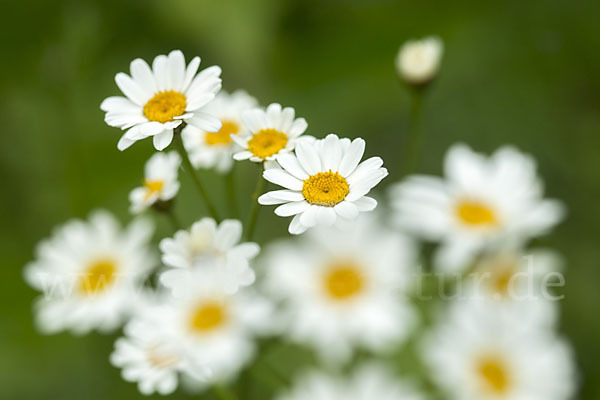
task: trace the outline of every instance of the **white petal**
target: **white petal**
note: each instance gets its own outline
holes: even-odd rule
[[[276,191],[272,191],[267,193],[271,199],[276,199],[281,200],[286,202],[291,201],[301,201],[305,199],[301,192],[297,191],[289,190],[278,190]]]
[[[277,157],[277,161],[279,165],[295,177],[301,180],[306,180],[309,176],[300,164],[296,156],[289,153],[285,153],[287,154],[282,154]]]
[[[340,164],[338,172],[345,178],[349,176],[356,168],[360,161],[364,153],[365,147],[365,142],[362,138],[358,138],[353,140],[350,146],[346,152]]]
[[[153,142],[154,146],[157,150],[161,151],[165,148],[171,143],[173,136],[173,130],[165,130],[165,131],[161,133],[154,136],[153,137]]]
[[[331,207],[319,206],[317,210],[316,224],[321,225],[330,226],[334,224],[336,220],[336,214],[335,210]]]
[[[329,134],[322,142],[322,147],[320,153],[321,153],[322,165],[324,171],[337,171],[340,165],[342,158],[342,151],[341,146],[339,142],[339,138],[333,134]]]
[[[303,214],[298,214],[291,221],[288,229],[289,233],[296,235],[303,233],[309,228],[305,226],[300,222],[301,215]]]
[[[122,151],[130,147],[136,140],[133,140],[126,138],[126,134],[123,134],[120,139],[117,145],[118,149],[121,151]]]
[[[241,238],[242,232],[242,225],[240,221],[236,220],[224,220],[219,226],[216,233],[215,240],[216,246],[221,250],[226,250],[238,243]]]
[[[301,224],[307,227],[311,227],[316,225],[317,223],[317,215],[319,214],[319,210],[320,206],[312,205],[301,214],[300,215],[300,220]]]
[[[294,121],[289,131],[289,135],[292,139],[293,138],[297,137],[303,134],[306,130],[308,125],[305,119],[303,118],[299,118],[295,120]]]
[[[195,111],[192,117],[186,120],[186,122],[204,131],[209,132],[217,132],[221,129],[222,125],[221,120],[210,114],[203,112]]]
[[[365,195],[384,178],[388,175],[387,169],[381,168],[371,173],[364,179],[357,183],[350,185],[350,193],[346,196],[346,200],[350,201],[354,201],[361,197]]]
[[[129,99],[140,106],[144,105],[148,99],[148,97],[144,90],[138,86],[138,85],[131,77],[124,73],[118,73],[115,78],[116,83],[119,88]]]
[[[377,204],[377,201],[371,197],[363,196],[357,200],[352,203],[357,207],[357,208],[360,212],[364,212],[371,211],[376,208]]]
[[[342,217],[348,219],[355,219],[358,215],[359,211],[356,205],[350,202],[346,201],[342,201],[335,206],[334,207],[335,212]]]
[[[279,216],[284,217],[295,215],[300,213],[306,210],[311,205],[307,201],[303,200],[302,201],[292,202],[287,203],[283,204],[275,209],[275,214]]]
[[[182,85],[182,89],[180,89],[184,92],[187,91],[187,90],[195,75],[199,67],[201,61],[199,57],[194,57],[191,61],[187,67],[185,74],[185,77]]]
[[[154,60],[152,66],[156,82],[157,88],[159,91],[163,91],[169,89],[168,84],[168,60],[167,56],[163,55],[158,55]]]
[[[374,170],[376,170],[383,165],[383,160],[379,157],[372,157],[362,162],[361,162],[351,175],[346,178],[349,184],[357,183],[358,182],[365,177],[365,175]]]
[[[303,168],[309,175],[313,175],[317,173],[322,171],[321,164],[318,153],[314,145],[303,142],[297,144],[296,151],[297,157],[299,162]]]
[[[132,61],[130,65],[130,70],[132,78],[145,93],[151,95],[158,91],[155,80],[154,75],[148,64],[142,59],[139,58]]]
[[[244,160],[246,160],[252,157],[253,155],[251,152],[247,151],[240,151],[242,152],[235,153],[233,156],[234,159],[239,161]]]
[[[268,181],[284,187],[291,190],[301,191],[303,187],[303,183],[299,180],[287,172],[283,170],[275,169],[271,169],[263,172],[263,177]]]
[[[185,59],[183,53],[179,50],[174,50],[169,53],[168,58],[169,85],[172,89],[181,92],[183,88],[183,83],[185,75]]]

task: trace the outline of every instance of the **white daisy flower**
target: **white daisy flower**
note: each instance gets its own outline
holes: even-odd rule
[[[175,334],[171,308],[154,304],[148,305],[144,311],[127,323],[124,330],[125,336],[118,339],[115,343],[115,348],[109,359],[113,365],[122,369],[122,376],[126,381],[137,382],[139,390],[143,395],[149,395],[155,392],[165,395],[173,393],[178,385],[181,373],[200,381],[208,380],[211,375],[208,368],[193,364],[186,355]]]
[[[312,371],[303,375],[294,385],[290,391],[277,397],[276,400],[329,400],[334,399],[357,400],[422,400],[426,398],[416,389],[414,384],[397,378],[384,366],[375,364],[367,364],[357,369],[350,378],[344,378],[319,371]]]
[[[240,90],[230,94],[221,91],[202,111],[215,116],[221,120],[222,125],[220,130],[216,132],[208,132],[189,125],[185,127],[182,133],[182,137],[192,163],[197,168],[210,168],[215,167],[217,171],[223,173],[229,171],[233,164],[233,156],[236,146],[230,135],[246,137],[249,133],[241,118],[242,113],[258,106],[256,99],[250,96],[245,92]]]
[[[256,243],[250,242],[240,243],[242,232],[242,223],[237,220],[225,220],[218,225],[212,218],[203,218],[192,225],[189,231],[183,230],[176,232],[173,238],[164,238],[159,245],[162,252],[162,260],[164,264],[172,268],[161,273],[160,277],[161,283],[170,288],[189,279],[191,271],[196,268],[210,268],[227,277],[227,291],[234,292],[241,286],[251,285],[255,279],[254,271],[250,266],[250,262],[259,252],[260,248]]]
[[[290,107],[282,108],[281,104],[272,103],[264,110],[256,108],[243,113],[242,120],[246,128],[250,131],[250,135],[242,136],[232,136],[232,139],[241,146],[244,150],[233,155],[234,160],[244,160],[249,159],[255,162],[263,162],[267,160],[273,160],[279,155],[287,153],[294,149],[300,136],[304,133],[307,128],[307,121],[303,118],[295,118],[295,110]]]
[[[241,290],[233,295],[226,289],[231,285],[224,281],[228,278],[220,274],[216,274],[198,267],[192,271],[188,280],[173,288],[174,300],[171,313],[174,319],[174,325],[179,342],[194,364],[205,366],[211,373],[209,379],[198,384],[206,386],[216,382],[227,382],[234,378],[238,371],[252,359],[255,351],[254,336],[272,333],[272,305],[249,289]]]
[[[557,201],[543,199],[543,186],[536,174],[536,167],[533,159],[511,147],[504,147],[498,150],[489,158],[474,152],[465,145],[457,144],[449,150],[445,160],[446,179],[426,176],[412,176],[392,189],[392,205],[396,211],[396,219],[400,227],[429,240],[443,242],[437,253],[435,265],[443,269],[458,270],[466,267],[474,255],[486,247],[493,246],[502,241],[520,242],[545,233],[563,218],[563,206]]]
[[[453,308],[444,322],[425,340],[423,348],[425,359],[431,370],[432,379],[447,393],[447,398],[459,400],[513,400],[517,399],[540,400],[564,400],[572,398],[576,385],[576,379],[571,350],[567,343],[553,336],[551,331],[534,326],[518,314],[511,316],[507,314],[499,315],[494,314],[494,309],[477,308],[477,313],[474,308],[458,306]]]
[[[135,188],[130,193],[129,197],[131,204],[130,211],[133,213],[140,213],[157,202],[165,202],[174,198],[179,190],[178,171],[181,161],[180,156],[175,152],[170,152],[166,154],[160,153],[156,153],[146,162],[145,169],[145,176],[142,187]]]
[[[282,154],[277,157],[277,162],[283,168],[273,168],[265,170],[263,175],[266,180],[284,187],[285,190],[271,191],[259,197],[258,202],[263,205],[282,204],[275,209],[275,214],[284,217],[294,215],[289,227],[289,233],[299,234],[316,225],[333,225],[339,216],[343,219],[355,219],[360,212],[373,210],[377,204],[375,200],[366,196],[388,173],[386,169],[382,168],[383,160],[378,157],[372,157],[360,163],[365,147],[365,141],[359,138],[352,141],[346,138],[341,139],[332,133],[324,139],[312,142],[299,142],[295,154]]]
[[[412,309],[402,297],[411,282],[412,272],[415,265],[415,253],[411,242],[401,234],[390,231],[375,223],[369,218],[363,217],[343,230],[322,227],[311,231],[303,239],[289,240],[272,246],[268,251],[264,263],[266,267],[266,290],[284,303],[283,310],[287,319],[285,335],[294,341],[311,346],[316,349],[323,360],[333,364],[347,361],[357,346],[381,353],[402,342],[407,336],[416,323],[416,316]]]
[[[93,329],[104,332],[112,331],[121,324],[135,302],[137,288],[156,263],[148,247],[148,241],[154,229],[146,220],[138,219],[123,231],[115,218],[107,212],[97,211],[90,216],[89,221],[73,220],[56,229],[51,238],[43,241],[38,245],[36,252],[36,260],[27,265],[24,272],[25,279],[34,288],[44,293],[36,303],[36,318],[39,329],[45,333],[53,333],[63,330],[69,330],[77,334],[84,334]]]
[[[105,99],[101,105],[101,109],[106,112],[105,120],[108,125],[127,130],[118,143],[119,150],[124,150],[137,141],[152,136],[154,147],[158,150],[163,150],[172,142],[173,130],[185,122],[202,130],[216,132],[222,127],[218,118],[199,110],[212,100],[221,87],[221,69],[216,65],[197,73],[201,58],[196,57],[186,66],[183,53],[177,49],[167,55],[159,55],[153,60],[152,69],[143,59],[136,59],[130,63],[130,76],[124,73],[118,73],[115,78],[117,85],[126,97],[115,96]]]
[[[427,83],[433,79],[437,74],[440,66],[444,48],[442,40],[434,35],[420,40],[410,40],[404,43],[400,49],[395,60],[397,72],[407,83],[415,85],[422,85]]]

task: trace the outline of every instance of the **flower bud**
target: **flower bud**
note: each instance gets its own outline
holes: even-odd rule
[[[419,86],[429,83],[436,75],[440,65],[443,52],[443,42],[438,36],[431,36],[418,40],[410,40],[404,43],[399,51],[395,61],[397,71],[400,77],[410,84]]]

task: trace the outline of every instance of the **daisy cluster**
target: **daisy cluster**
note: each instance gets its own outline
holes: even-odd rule
[[[261,108],[257,100],[241,89],[228,94],[221,89],[221,68],[214,66],[201,70],[198,56],[187,64],[181,51],[175,50],[148,63],[139,58],[131,62],[129,74],[119,73],[114,80],[124,96],[108,97],[101,105],[107,124],[124,131],[116,147],[121,151],[149,137],[157,151],[147,160],[140,185],[128,195],[134,220],[125,228],[107,211],[94,211],[87,220],[72,220],[59,227],[37,247],[35,259],[24,270],[25,281],[42,293],[35,302],[35,322],[42,333],[70,332],[81,335],[94,331],[117,335],[109,363],[120,369],[124,380],[136,383],[141,393],[168,395],[181,388],[195,394],[211,389],[219,399],[246,398],[249,385],[264,385],[279,400],[354,399],[424,400],[436,395],[454,400],[567,400],[577,387],[570,345],[555,332],[559,312],[541,283],[561,269],[561,258],[550,249],[530,249],[529,241],[550,231],[565,215],[561,202],[545,199],[533,158],[507,145],[488,157],[457,143],[446,154],[444,178],[419,175],[409,176],[389,188],[390,211],[381,210],[371,191],[389,174],[379,156],[365,157],[366,141],[332,134],[309,136],[307,121],[292,108],[273,103]],[[220,219],[196,170],[208,168],[233,180],[234,165],[260,164],[256,194],[246,196],[250,205],[246,220]],[[443,45],[437,37],[406,43],[397,57],[399,76],[422,91],[439,70]],[[266,244],[264,252],[251,238],[260,206],[274,206],[275,216],[290,218],[287,237]],[[181,226],[175,214],[182,169],[192,177],[208,213]],[[292,348],[312,355],[309,365],[288,370],[278,352]],[[167,216],[174,228],[167,237],[155,238],[152,220],[154,216]],[[431,275],[459,277],[461,285],[443,282],[438,293],[432,290]],[[438,244],[430,261],[420,249],[422,240]],[[436,307],[425,306],[426,301],[436,301]],[[424,275],[421,265],[432,270]]]

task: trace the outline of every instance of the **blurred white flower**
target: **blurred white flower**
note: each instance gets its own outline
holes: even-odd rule
[[[173,317],[177,340],[192,364],[207,367],[211,374],[205,382],[198,382],[202,387],[217,382],[227,382],[235,377],[238,371],[253,358],[255,350],[254,337],[258,335],[265,335],[273,333],[272,304],[249,289],[241,290],[232,295],[227,289],[230,285],[226,281],[228,277],[210,270],[199,268],[192,270],[188,280],[173,288],[173,299],[170,312]]]
[[[24,277],[31,286],[44,293],[35,303],[37,326],[43,333],[53,333],[63,330],[69,330],[77,334],[84,334],[93,329],[104,332],[116,329],[128,315],[136,301],[136,292],[142,281],[155,265],[155,261],[148,247],[148,241],[154,229],[148,221],[139,219],[129,225],[126,230],[122,230],[117,220],[110,214],[104,211],[97,211],[90,216],[89,222],[78,220],[69,221],[54,231],[52,237],[41,242],[36,249],[36,260],[27,265],[24,271]]]
[[[418,85],[424,84],[432,80],[438,72],[440,66],[444,48],[442,40],[438,37],[434,36],[430,36],[419,40],[410,40],[404,43],[398,52],[395,63],[398,74],[409,84]]]
[[[356,400],[422,400],[426,398],[415,388],[414,384],[398,378],[382,365],[368,364],[358,368],[349,379],[334,375],[330,375],[320,371],[312,371],[301,376],[290,391],[275,398],[278,400],[329,400],[333,399]]]
[[[173,130],[184,122],[206,131],[217,132],[221,127],[220,120],[200,109],[213,99],[221,87],[221,69],[217,66],[210,67],[197,74],[200,58],[196,57],[186,66],[183,53],[176,49],[167,55],[159,55],[153,60],[152,69],[143,59],[136,59],[131,62],[130,69],[131,76],[124,73],[118,73],[115,78],[116,84],[126,97],[118,96],[109,97],[102,102],[101,109],[106,112],[105,121],[108,125],[127,130],[118,143],[119,150],[124,150],[137,141],[152,136],[154,147],[158,150],[163,150],[172,142]]]
[[[467,146],[460,144],[453,146],[447,153],[445,161],[445,179],[427,176],[411,176],[393,188],[391,194],[392,205],[396,211],[395,219],[400,227],[428,240],[441,241],[441,246],[436,255],[436,265],[441,269],[458,270],[466,268],[474,255],[486,247],[495,246],[500,242],[520,242],[547,232],[562,219],[564,212],[562,204],[557,201],[543,199],[543,186],[536,174],[536,166],[533,158],[509,146],[502,147],[489,157],[474,152]]]
[[[303,118],[295,118],[295,110],[290,107],[282,108],[281,104],[273,103],[264,110],[258,108],[246,111],[242,115],[242,120],[246,128],[250,131],[250,135],[240,136],[232,136],[232,139],[244,149],[233,156],[235,160],[244,160],[249,159],[255,162],[262,162],[268,160],[273,160],[279,155],[292,151],[301,136],[307,128],[307,121]]]
[[[256,107],[258,102],[244,91],[237,91],[231,94],[220,91],[214,100],[200,110],[215,116],[221,120],[222,126],[218,132],[208,132],[191,125],[186,126],[181,134],[192,163],[197,168],[210,168],[215,167],[217,171],[222,173],[230,170],[233,164],[233,154],[236,146],[230,135],[236,135],[240,137],[246,137],[249,133],[241,118],[242,113]]]
[[[163,395],[171,394],[177,388],[181,373],[200,381],[204,381],[210,378],[211,374],[209,369],[201,365],[196,365],[192,363],[182,347],[177,341],[171,310],[168,306],[160,306],[156,304],[148,304],[145,308],[126,325],[124,330],[125,336],[118,339],[115,343],[115,348],[110,358],[111,362],[114,366],[122,368],[122,376],[126,381],[138,382],[138,388],[142,394],[147,395],[157,392]]]
[[[164,202],[173,199],[176,195],[180,186],[178,179],[178,171],[181,161],[179,156],[175,151],[167,153],[155,153],[145,164],[145,175],[142,187],[135,188],[130,193],[129,198],[131,203],[130,210],[133,213],[140,213],[158,201]]]
[[[486,307],[495,314],[507,313],[522,316],[519,318],[553,329],[558,318],[558,305],[546,286],[548,282],[555,282],[547,279],[555,276],[562,268],[562,261],[556,253],[549,250],[536,249],[527,251],[517,248],[503,248],[483,255],[477,263],[465,286],[462,300],[476,307]]]
[[[170,288],[189,281],[192,270],[198,268],[205,268],[214,269],[216,273],[224,275],[227,291],[234,292],[241,286],[251,285],[255,279],[255,275],[249,263],[259,252],[260,248],[256,243],[250,242],[240,243],[242,232],[242,223],[237,220],[225,220],[218,225],[212,218],[203,218],[192,225],[189,231],[183,230],[176,232],[173,238],[165,238],[160,243],[163,263],[172,268],[161,273],[160,280],[163,285]]]
[[[521,318],[520,314],[495,314],[493,309],[482,307],[464,307],[460,304],[456,304],[436,329],[427,337],[423,344],[423,355],[431,371],[431,377],[446,393],[446,398],[458,400],[512,400],[517,399],[540,400],[564,400],[572,398],[576,385],[576,377],[572,353],[566,342],[554,336],[553,332]]]
[[[304,141],[297,145],[295,154],[282,154],[277,157],[277,161],[281,168],[271,168],[264,171],[263,175],[266,180],[284,187],[285,190],[271,191],[259,197],[259,203],[263,205],[282,204],[275,209],[275,214],[283,217],[294,216],[289,227],[289,233],[299,234],[314,226],[321,225],[329,226],[335,224],[338,216],[343,219],[355,219],[360,212],[373,210],[377,204],[375,200],[366,196],[388,173],[386,169],[382,168],[383,160],[379,157],[372,157],[360,163],[365,149],[365,141],[359,138],[352,141],[346,138],[341,139],[331,133],[324,139],[312,142]]]
[[[271,246],[264,261],[266,268],[266,290],[277,298],[283,300],[286,336],[295,341],[315,347],[322,359],[333,364],[347,361],[356,346],[382,353],[403,341],[416,323],[416,316],[409,304],[402,298],[411,282],[415,265],[415,253],[411,242],[401,234],[387,230],[367,217],[362,217],[343,230],[322,227],[312,230],[301,239],[289,240]]]

